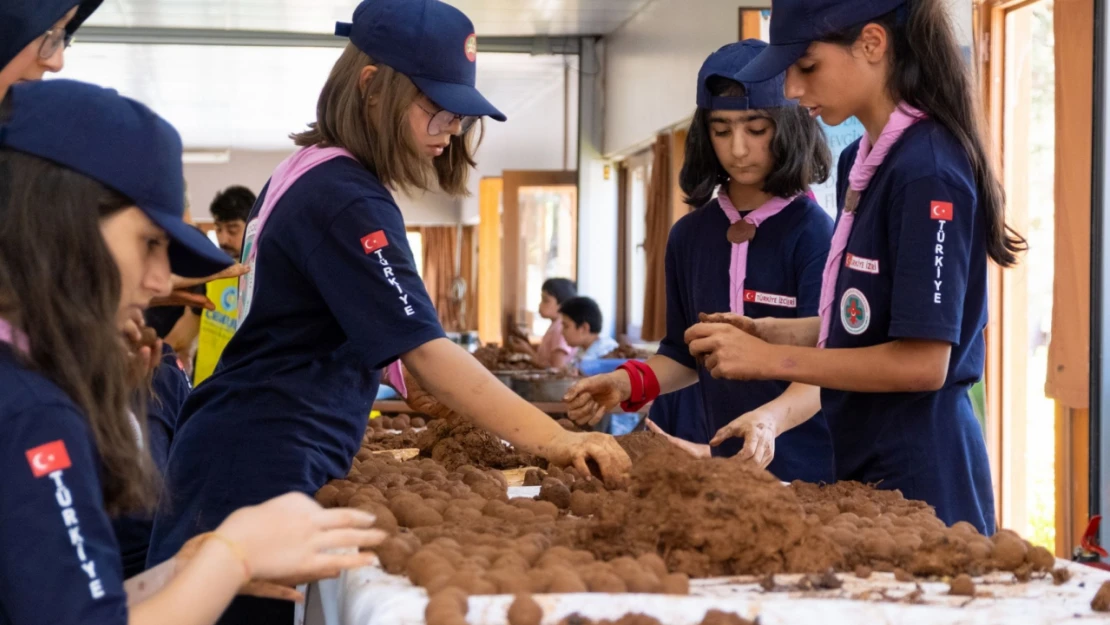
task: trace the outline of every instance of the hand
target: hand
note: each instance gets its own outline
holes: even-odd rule
[[[701,445],[673,436],[662,430],[659,426],[649,419],[645,423],[650,431],[662,436],[680,449],[689,453],[693,456],[699,458],[707,458],[711,456],[711,449],[709,445]]]
[[[776,360],[775,348],[762,340],[729,324],[700,323],[687,330],[685,337],[692,355],[700,360],[713,377],[736,380],[753,380],[766,379],[769,364]]]
[[[534,356],[535,352],[530,342],[525,338],[518,336],[509,336],[506,342],[508,347],[512,349],[514,352]]]
[[[764,338],[759,334],[757,320],[744,316],[738,315],[734,313],[711,313],[713,314],[699,313],[699,323],[718,323],[731,325],[742,331],[757,337]]]
[[[239,594],[248,596],[289,601],[300,603],[304,602],[304,596],[295,589],[296,584],[286,584],[262,581],[249,581],[240,589]],[[175,574],[183,570],[197,553],[209,536],[203,534],[190,539],[173,558]]]
[[[594,425],[601,420],[603,416],[631,396],[631,385],[628,373],[622,369],[611,373],[594,376],[580,381],[573,385],[564,396],[563,401],[568,404],[568,418],[579,426]]]
[[[739,417],[718,431],[710,442],[710,446],[718,446],[731,438],[744,438],[744,446],[736,458],[743,461],[750,461],[762,468],[766,468],[774,458],[775,442],[779,432],[778,418],[770,411],[765,408],[758,408]]]
[[[216,274],[202,278],[186,278],[175,275],[171,275],[171,291],[170,295],[153,298],[150,304],[151,307],[167,306],[181,306],[198,307],[210,310],[216,310],[215,304],[203,294],[191,293],[188,289],[199,285],[226,278],[236,278],[246,274],[250,270],[245,266],[238,263]]]
[[[293,585],[337,576],[344,570],[368,566],[376,560],[374,553],[357,553],[351,549],[377,546],[387,538],[386,532],[373,529],[374,516],[358,510],[341,508],[325,510],[312,499],[301,493],[291,493],[270,500],[260,505],[240,509],[228,517],[216,531],[240,547],[254,581],[278,581],[286,585]]]
[[[153,329],[146,326],[142,312],[136,309],[132,309],[128,314],[128,319],[124,321],[121,332],[128,348],[140,371],[148,373],[153,371],[160,364],[162,355],[162,341]]]
[[[538,453],[557,466],[573,465],[581,475],[597,475],[598,471],[590,471],[590,460],[595,463],[606,485],[612,487],[618,487],[624,483],[631,468],[631,461],[628,455],[611,435],[596,432],[576,433],[564,431],[558,438],[543,447]]]

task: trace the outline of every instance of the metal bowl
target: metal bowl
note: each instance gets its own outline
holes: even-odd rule
[[[535,403],[554,403],[561,402],[566,393],[578,380],[573,378],[556,378],[549,376],[522,376],[513,378],[511,388],[519,395],[526,400]]]

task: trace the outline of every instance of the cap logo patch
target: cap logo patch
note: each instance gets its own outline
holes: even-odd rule
[[[477,38],[476,34],[472,34],[466,39],[465,46],[465,52],[467,59],[471,62],[475,62],[477,54]]]

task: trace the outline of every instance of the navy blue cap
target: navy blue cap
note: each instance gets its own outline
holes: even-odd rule
[[[376,61],[389,66],[410,78],[426,96],[441,107],[455,114],[469,116],[487,116],[503,122],[507,118],[477,91],[476,84],[477,37],[471,20],[459,10],[438,0],[363,0],[355,10],[352,23],[337,22],[335,35],[348,37],[362,51]]]
[[[812,43],[830,35],[887,14],[904,4],[908,0],[774,0],[771,14],[770,29],[770,46],[754,61],[737,74],[737,81],[762,81],[783,73],[794,63],[804,55]]]
[[[216,273],[232,264],[232,260],[198,230],[182,221],[185,198],[181,140],[175,128],[144,105],[119,95],[116,91],[72,80],[50,80],[16,84],[8,91],[11,107],[9,119],[0,123],[0,147],[37,156],[82,174],[128,197],[156,224],[166,232],[171,241],[169,252],[172,271],[184,277],[202,277]]]
[[[765,42],[755,39],[750,39],[726,45],[710,55],[703,64],[698,76],[697,95],[697,106],[711,110],[746,110],[775,108],[797,104],[784,96],[784,73],[769,80],[756,82],[740,81],[746,91],[743,97],[713,96],[709,88],[709,78],[718,77],[736,80],[735,75],[755,59],[768,46]]]
[[[78,10],[74,17],[65,27],[71,37],[83,23],[101,4],[103,0],[3,0],[0,4],[0,70],[5,66],[29,44],[48,30],[72,8],[78,6]]]

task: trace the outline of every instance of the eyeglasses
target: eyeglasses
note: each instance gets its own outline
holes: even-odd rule
[[[43,34],[43,40],[39,49],[39,58],[42,60],[48,60],[54,56],[58,51],[62,47],[68,48],[72,42],[72,37],[65,28],[52,28]]]
[[[453,113],[444,109],[440,109],[437,111],[429,111],[417,101],[417,106],[426,113],[431,116],[428,127],[428,133],[432,136],[437,136],[445,132],[449,132],[452,125],[455,121],[459,121],[461,126],[461,133],[464,134],[474,125],[478,118],[474,116],[467,116]]]

